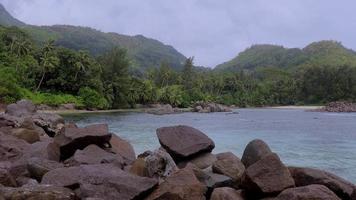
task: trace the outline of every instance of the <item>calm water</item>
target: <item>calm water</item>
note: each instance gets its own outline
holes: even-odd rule
[[[108,123],[111,131],[128,140],[132,143],[137,153],[140,153],[146,150],[152,150],[160,146],[156,137],[155,130],[160,127],[174,125],[189,125],[199,129],[205,133],[215,141],[216,146],[214,153],[230,151],[241,157],[244,149],[248,142],[254,139],[259,138],[264,140],[269,144],[273,151],[279,154],[284,163],[295,166],[303,166],[314,167],[330,171],[356,184],[356,113],[329,113],[307,112],[300,110],[255,109],[238,109],[239,114],[215,113],[208,114],[192,113],[187,113],[159,116],[141,113],[86,114],[66,116],[66,120],[75,122],[82,126],[94,123]]]

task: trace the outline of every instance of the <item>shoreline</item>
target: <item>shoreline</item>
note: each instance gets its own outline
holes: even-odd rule
[[[300,110],[315,110],[323,108],[325,106],[311,106],[305,105],[299,106],[291,105],[289,106],[271,106],[263,107],[261,108],[276,109],[285,109]]]

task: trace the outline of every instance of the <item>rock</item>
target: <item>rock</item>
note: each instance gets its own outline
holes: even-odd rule
[[[102,149],[95,145],[90,145],[85,148],[85,149],[81,150],[77,150],[73,156],[65,161],[64,162],[66,166],[75,166],[85,164],[93,164],[110,163],[114,163],[121,168],[124,166],[124,162],[123,158],[119,155],[114,154],[106,151]]]
[[[232,188],[226,187],[220,187],[222,188],[218,188],[214,189],[214,190],[211,196],[210,200],[245,200],[245,199],[242,194],[242,191],[240,190],[238,191]]]
[[[239,158],[232,153],[230,152],[225,152],[227,153],[223,153],[217,154],[217,158],[218,160],[213,163],[212,169],[214,173],[222,174],[232,178],[237,185],[239,184],[242,176],[245,170],[245,167]]]
[[[13,117],[11,117],[8,115],[0,114],[0,128],[3,127],[15,127],[16,125],[16,123]]]
[[[39,184],[37,180],[27,177],[21,176],[17,178],[16,177],[16,182],[19,187],[21,187],[25,185],[37,185]]]
[[[115,153],[121,156],[124,160],[126,164],[132,164],[132,162],[136,159],[136,155],[133,147],[129,142],[121,138],[115,134],[112,134],[112,135],[111,139],[109,143],[111,144],[111,150]]]
[[[330,173],[321,170],[309,168],[307,168],[289,167],[289,170],[294,179],[296,186],[306,186],[312,184],[317,184],[326,186],[342,199],[349,200],[353,200],[352,197],[351,198],[355,185],[347,181]]]
[[[6,107],[5,113],[9,115],[17,117],[21,117],[29,115],[31,115],[37,112],[35,105],[30,101],[26,100],[21,100],[14,104],[11,104]]]
[[[55,169],[64,167],[65,166],[61,163],[60,163],[53,161],[34,157],[29,159],[27,164],[27,168],[32,178],[33,178],[40,182],[43,176],[48,172]]]
[[[214,112],[229,112],[233,111],[228,107],[220,104],[215,103],[197,102],[193,107],[193,112],[207,113]]]
[[[179,168],[184,168],[188,162],[192,163],[193,164],[199,168],[202,169],[208,168],[208,167],[212,166],[215,161],[217,161],[217,159],[215,155],[210,153],[205,153],[198,155],[190,160],[183,161],[179,163],[178,164]]]
[[[169,154],[164,151],[158,149],[153,152],[147,151],[138,157],[138,159],[134,161],[130,169],[130,172],[136,175],[141,176],[153,178],[155,178],[159,180],[159,182],[163,181],[166,177],[170,176],[173,173],[178,170],[178,169],[175,163]]]
[[[272,152],[269,147],[264,141],[257,139],[252,141],[246,146],[241,160],[242,162],[245,166],[247,168],[259,160],[268,155]]]
[[[12,176],[10,172],[11,164],[10,162],[0,162],[0,184],[4,186],[11,187],[16,187],[17,185],[16,181],[13,176]]]
[[[165,127],[157,129],[157,134],[159,141],[161,145],[172,157],[176,161],[182,160],[186,159],[191,158],[201,153],[210,152],[214,149],[215,145],[213,141],[210,138],[200,131],[194,128],[188,126],[184,126],[179,126]]]
[[[61,110],[75,110],[76,108],[75,104],[68,103],[70,104],[64,104],[60,105],[58,109]]]
[[[60,154],[58,146],[53,143],[53,139],[49,138],[49,139],[31,144],[30,149],[30,150],[26,153],[30,155],[27,157],[36,157],[49,160],[58,161],[59,161],[59,158]]]
[[[302,187],[290,188],[285,190],[274,199],[276,200],[342,200],[336,196],[333,192],[326,187],[322,185],[309,185],[307,186]]]
[[[19,188],[0,188],[0,192],[4,197],[4,199],[19,200],[69,200],[73,200],[77,199],[75,194],[69,189],[61,187],[45,185],[25,185]]]
[[[89,197],[96,198],[101,198],[106,200],[127,199],[143,199],[157,184],[157,180],[149,178],[136,176],[128,173],[111,164],[101,164],[99,165],[84,165],[75,167],[61,168],[53,170],[44,175],[41,184],[49,184],[64,187],[68,187],[79,190],[80,198],[84,199]]]
[[[37,105],[37,110],[47,111],[51,110],[54,110],[54,108],[50,106],[43,104],[39,104],[41,105]]]
[[[50,113],[37,113],[32,116],[32,118],[33,122],[38,126],[42,128],[50,137],[53,137],[59,133],[64,126],[64,119],[60,116],[56,114]]]
[[[155,104],[157,105],[153,108],[147,110],[147,113],[157,115],[161,115],[170,114],[174,113],[174,110],[172,106],[168,104],[160,105],[162,104]]]
[[[356,112],[356,103],[349,102],[343,101],[339,101],[335,102],[331,102],[329,103],[324,107],[320,109],[315,110],[317,111],[328,112]]]
[[[29,150],[30,144],[29,144],[23,140],[17,138],[13,136],[5,134],[0,132],[0,161],[14,161],[20,159],[24,154],[26,152]]]
[[[36,142],[39,141],[40,141],[40,133],[39,133],[35,130],[33,130],[25,128],[16,128],[11,130],[10,134],[16,137],[17,138],[22,139],[31,144]]]
[[[195,176],[192,170],[188,169],[189,168],[184,168],[174,173],[170,176],[162,183],[159,186],[154,192],[150,194],[146,200],[159,200],[163,199],[182,200],[205,200],[205,195],[207,188],[202,184],[198,180]]]
[[[295,185],[294,181],[289,171],[280,160],[277,154],[273,153],[264,157],[247,168],[242,178],[242,187],[246,189],[246,192],[250,195],[254,197],[261,197],[266,196],[275,195],[287,188],[294,187]]]
[[[55,136],[54,141],[54,145],[51,147],[54,152],[57,151],[54,149],[58,148],[60,153],[60,160],[65,160],[69,158],[74,155],[75,151],[79,149],[83,149],[89,145],[94,144],[100,147],[105,147],[109,142],[111,138],[111,134],[108,132],[108,128],[107,124],[98,124],[96,125],[92,125],[82,128],[64,128],[61,133]]]

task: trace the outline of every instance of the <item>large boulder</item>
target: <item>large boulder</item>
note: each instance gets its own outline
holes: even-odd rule
[[[191,158],[201,153],[210,152],[214,149],[215,145],[213,141],[210,138],[200,131],[194,128],[188,126],[184,126],[180,125],[180,126],[165,127],[157,129],[157,135],[160,143],[163,148],[172,156],[175,161],[183,160],[186,159]]]
[[[217,159],[215,155],[211,153],[202,153],[193,158],[189,160],[187,160],[180,162],[177,164],[179,168],[183,168],[188,164],[186,163],[191,163],[198,167],[198,168],[203,169],[207,168],[212,166],[213,164]]]
[[[212,194],[210,200],[245,200],[245,198],[244,198],[241,190],[238,191],[232,188],[226,187],[220,187],[222,188],[218,188],[214,189],[213,193]]]
[[[64,167],[65,166],[61,163],[59,163],[54,161],[48,160],[41,158],[34,157],[27,160],[27,168],[30,174],[31,178],[33,178],[40,182],[43,176],[48,172],[55,169]]]
[[[71,157],[78,149],[82,150],[89,145],[94,144],[98,146],[103,148],[107,146],[111,138],[112,133],[109,133],[107,124],[98,124],[94,125],[87,126],[83,128],[71,128],[65,127],[67,128],[62,129],[61,133],[55,136],[54,140],[53,151],[58,147],[60,154],[59,160],[65,160]]]
[[[185,168],[174,173],[170,176],[162,183],[159,186],[154,192],[150,194],[146,200],[161,200],[165,199],[180,200],[205,200],[205,194],[207,190],[206,186],[199,182],[199,180],[195,177],[194,173],[191,169]]]
[[[64,187],[69,187],[78,191],[80,198],[84,199],[89,197],[96,198],[101,198],[106,200],[127,199],[143,199],[157,184],[157,180],[149,178],[136,176],[126,172],[111,164],[101,164],[99,165],[84,165],[75,167],[61,168],[53,170],[44,175],[41,184],[47,184]]]
[[[151,108],[147,110],[147,113],[151,114],[158,115],[173,114],[175,111],[171,105],[167,104],[161,105],[163,104],[153,104],[155,105]]]
[[[239,158],[232,153],[230,152],[225,152],[227,153],[223,153],[217,154],[217,161],[214,162],[212,168],[213,172],[216,173],[225,175],[233,179],[236,184],[238,185],[245,170],[245,167]]]
[[[32,116],[32,118],[33,122],[38,126],[42,128],[49,136],[53,137],[58,134],[64,126],[64,119],[60,115],[52,113],[37,113]]]
[[[64,161],[67,167],[68,166],[76,166],[84,164],[93,164],[110,163],[114,163],[122,168],[124,166],[124,162],[123,158],[119,155],[108,152],[102,149],[95,145],[90,145],[85,148],[85,149],[81,150],[77,150],[74,155],[70,158]]]
[[[121,138],[115,134],[112,134],[111,141],[110,139],[111,151],[121,156],[127,164],[132,164],[132,162],[136,159],[136,155],[133,147],[129,142]]]
[[[73,192],[69,189],[62,187],[46,185],[29,184],[18,188],[0,187],[0,192],[3,196],[4,199],[8,200],[26,200],[75,200],[77,199],[75,193]]]
[[[228,107],[220,104],[215,103],[197,102],[193,107],[193,112],[207,113],[214,112],[229,112],[233,111]]]
[[[11,161],[11,162],[19,159],[29,150],[30,144],[29,144],[23,140],[17,138],[13,136],[5,134],[0,132],[0,161]]]
[[[268,155],[272,152],[268,145],[263,141],[258,139],[255,139],[248,144],[245,149],[241,160],[243,164],[244,164],[246,168],[253,164],[264,157]]]
[[[289,170],[294,179],[296,186],[306,186],[312,184],[317,184],[326,186],[342,199],[347,200],[353,200],[351,196],[356,186],[353,184],[331,173],[316,169],[309,168],[289,167]]]
[[[330,190],[326,187],[322,185],[309,185],[307,186],[302,187],[290,188],[285,190],[276,197],[275,200],[342,200],[337,196]]]
[[[272,153],[264,157],[250,166],[246,169],[242,179],[242,187],[245,188],[249,195],[255,197],[259,197],[275,195],[287,188],[294,187],[295,185],[294,181],[288,169],[280,160],[277,154]]]
[[[37,112],[36,107],[31,101],[27,100],[21,100],[16,103],[8,105],[6,108],[5,113],[9,115],[17,117],[21,117],[34,114]]]
[[[32,129],[22,128],[13,128],[15,129],[11,129],[8,133],[11,135],[15,136],[17,138],[22,139],[31,144],[36,142],[39,141],[40,141],[40,133],[37,131]]]
[[[147,151],[139,156],[133,163],[130,169],[130,172],[139,176],[154,178],[158,179],[160,183],[161,182],[167,177],[171,175],[173,173],[178,170],[178,169],[175,163],[169,154],[159,149],[153,152],[149,151]]]

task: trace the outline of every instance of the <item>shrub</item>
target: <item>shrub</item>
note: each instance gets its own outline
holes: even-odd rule
[[[20,99],[21,97],[20,91],[21,87],[19,86],[16,78],[16,74],[14,70],[9,68],[4,68],[0,69],[0,102],[7,103],[12,103]]]
[[[80,97],[82,101],[84,106],[89,109],[94,109],[92,108],[101,109],[107,109],[109,106],[108,101],[96,91],[88,87],[84,87],[79,90],[79,97]]]

